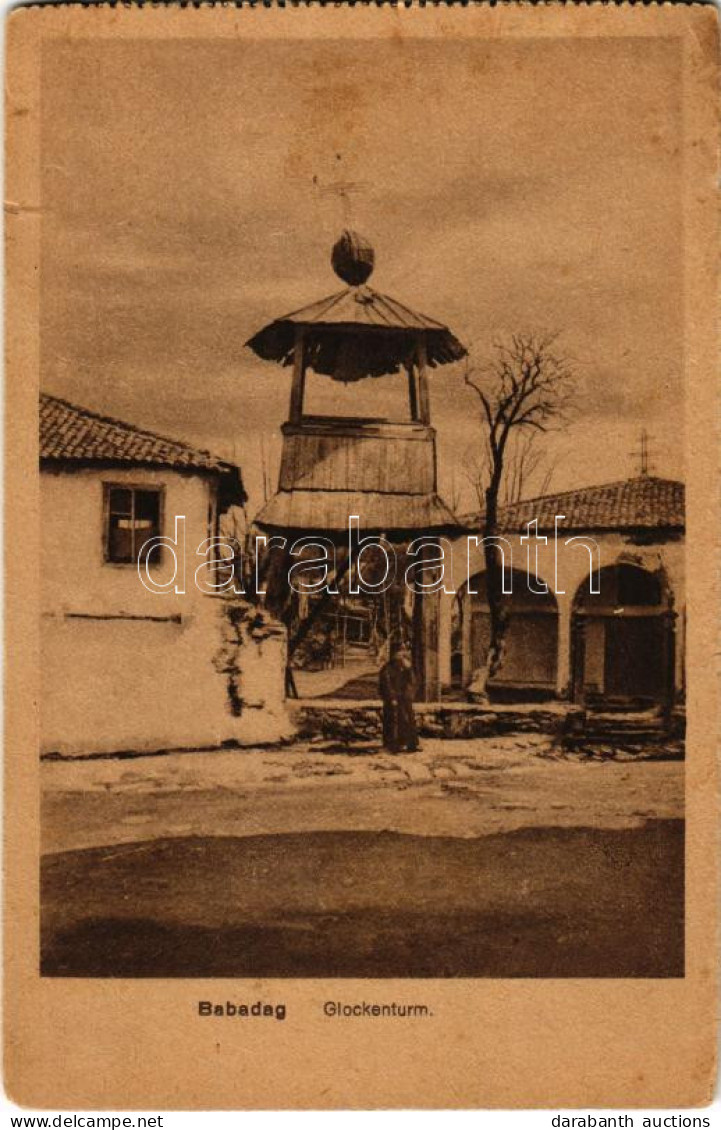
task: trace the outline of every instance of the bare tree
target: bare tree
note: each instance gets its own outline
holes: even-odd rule
[[[538,432],[521,432],[516,437],[512,436],[507,449],[504,470],[498,502],[504,505],[511,505],[529,496],[529,489],[536,495],[548,494],[559,460],[549,455],[538,441]],[[490,448],[479,453],[476,448],[470,448],[464,455],[463,474],[471,489],[479,514],[484,512],[486,503],[485,494],[492,475],[492,460]]]
[[[542,495],[547,493],[557,465],[557,459],[544,450],[537,431],[521,429],[509,442],[501,489],[501,500],[504,505],[511,505],[529,496],[529,489],[533,486],[533,495]]]
[[[449,487],[446,495],[450,509],[454,514],[458,512],[460,508],[462,499],[462,493],[461,488],[457,482],[455,465],[451,465],[450,480]]]
[[[479,453],[475,448],[465,452],[464,467],[464,475],[472,490],[479,514],[485,510],[485,492],[490,476],[488,453],[483,451]]]
[[[499,507],[504,501],[503,488],[519,499],[529,473],[538,468],[541,453],[536,444],[537,438],[557,428],[567,419],[573,400],[575,377],[569,361],[556,351],[557,335],[518,334],[511,336],[508,342],[497,343],[489,362],[474,364],[469,358],[464,375],[466,384],[478,396],[484,432],[483,460],[487,470],[483,496],[482,528],[490,625],[489,647],[484,667],[474,673],[469,692],[475,697],[486,698],[489,681],[502,666],[509,611],[503,592],[502,555],[498,540]]]

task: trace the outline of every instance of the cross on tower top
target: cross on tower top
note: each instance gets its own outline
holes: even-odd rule
[[[316,173],[313,177],[313,183],[322,196],[336,196],[341,203],[341,218],[343,225],[350,225],[352,221],[352,197],[364,191],[368,186],[367,182],[349,180],[341,178],[322,182],[320,177]],[[337,164],[337,169],[342,159],[342,154],[336,153],[335,157]]]

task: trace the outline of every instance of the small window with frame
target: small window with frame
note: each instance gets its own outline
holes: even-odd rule
[[[161,487],[145,487],[105,483],[104,490],[105,523],[104,528],[104,557],[109,563],[134,565],[148,556],[144,548],[151,539],[161,534],[162,518],[162,501],[163,491]],[[154,554],[155,564],[160,560],[160,550],[156,547]]]

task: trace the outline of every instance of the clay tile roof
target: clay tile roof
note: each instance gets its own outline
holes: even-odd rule
[[[40,393],[40,459],[47,464],[86,464],[139,465],[211,471],[236,477],[240,486],[239,469],[233,464],[225,461],[204,450],[194,448],[179,440],[163,436],[114,418],[106,417],[45,393]]]
[[[631,479],[559,493],[522,501],[502,508],[499,517],[500,528],[508,532],[522,532],[528,522],[538,518],[538,530],[553,530],[555,516],[564,515],[559,527],[565,530],[672,529],[682,530],[685,526],[685,485],[681,482],[648,476],[641,476]],[[465,525],[478,530],[482,515],[473,515],[464,521]]]
[[[367,333],[386,331],[383,348],[373,357],[366,375],[376,376],[395,371],[408,355],[408,335],[423,331],[426,341],[428,366],[432,367],[457,361],[466,355],[467,350],[446,326],[422,314],[417,313],[395,300],[366,285],[350,288],[277,319],[262,329],[246,343],[259,357],[286,365],[292,364],[295,339],[295,327],[302,326],[314,330],[332,331],[343,327]],[[313,369],[333,376],[333,357],[326,358],[322,355],[313,357]]]

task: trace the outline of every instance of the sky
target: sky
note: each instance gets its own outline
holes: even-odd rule
[[[554,331],[576,374],[577,410],[572,424],[543,440],[555,490],[627,477],[637,472],[640,430],[649,432],[652,472],[669,477],[683,477],[681,163],[680,60],[673,40],[512,41],[400,41],[363,42],[59,42],[47,48],[43,69],[41,336],[42,387],[77,403],[210,448],[241,465],[253,508],[260,504],[260,447],[274,469],[280,450],[279,428],[287,414],[290,371],[257,359],[244,344],[264,323],[342,289],[329,264],[331,246],[347,221],[371,240],[377,256],[371,285],[449,326],[481,362],[509,333]],[[440,487],[463,507],[473,504],[465,470],[483,441],[478,405],[455,366],[431,373],[431,410],[438,433]],[[352,182],[349,215],[333,185]],[[372,415],[373,382],[368,382],[367,413]]]

